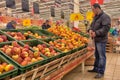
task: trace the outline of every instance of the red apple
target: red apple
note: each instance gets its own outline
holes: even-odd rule
[[[30,56],[28,57],[33,58],[34,57],[34,53],[28,55]]]
[[[1,37],[0,40],[0,42],[3,42],[4,41]]]
[[[43,49],[43,46],[39,44],[39,45],[36,46],[38,47],[40,51]]]
[[[20,32],[17,32],[17,36],[22,36],[24,35]]]
[[[25,59],[21,64],[22,66],[26,66],[28,63]]]
[[[52,47],[49,47],[50,52],[54,50],[55,49],[51,46]]]
[[[29,56],[28,52],[25,51],[23,52],[19,55],[23,58],[25,58]]]
[[[45,50],[43,49],[42,51],[41,49],[41,53],[45,54]]]
[[[45,49],[47,47],[46,44],[42,44],[42,45]]]
[[[12,49],[11,48],[7,48],[5,51],[5,52],[8,56],[12,56],[11,51],[12,53]]]
[[[19,56],[17,60],[16,60],[19,64],[22,63],[23,59]]]
[[[29,57],[25,57],[27,58],[23,59],[29,62],[31,61],[31,58]]]
[[[20,47],[20,45],[15,41],[13,41],[12,44],[12,46],[16,47]]]
[[[24,49],[25,48],[29,49],[30,48],[29,45],[25,44],[27,45],[24,45]]]
[[[22,52],[29,52],[29,49],[27,48],[22,48]]]
[[[1,36],[5,43],[6,40],[7,42],[7,37],[5,35],[1,35]]]

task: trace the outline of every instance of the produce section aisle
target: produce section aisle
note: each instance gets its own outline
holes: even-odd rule
[[[68,74],[64,76],[62,80],[120,80],[120,54],[114,53],[107,53],[107,62],[106,71],[104,77],[105,78],[98,79],[94,79],[94,75],[95,77],[96,73],[88,73],[87,70],[92,69],[92,66],[87,66],[85,67],[85,71],[86,72],[82,73],[81,68],[81,66],[79,66],[72,71],[68,73]]]

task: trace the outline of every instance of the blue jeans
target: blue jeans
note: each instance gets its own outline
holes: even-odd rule
[[[106,42],[95,42],[95,57],[94,70],[95,70],[99,73],[104,74],[106,65]]]

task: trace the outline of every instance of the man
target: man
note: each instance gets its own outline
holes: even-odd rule
[[[98,74],[94,77],[96,78],[100,78],[104,76],[105,69],[106,65],[106,45],[108,38],[108,32],[110,28],[111,24],[111,20],[109,16],[102,11],[100,5],[96,3],[92,6],[92,10],[95,15],[95,16],[92,23],[91,24],[90,29],[88,31],[93,40],[94,40],[95,44],[95,59],[94,68],[92,70],[88,70],[88,72],[95,72]]]
[[[47,29],[51,27],[49,24],[49,20],[45,20],[47,21],[44,23],[43,22],[42,29]]]
[[[17,22],[16,24],[16,22],[12,20],[12,21],[7,24],[6,29],[16,29]]]

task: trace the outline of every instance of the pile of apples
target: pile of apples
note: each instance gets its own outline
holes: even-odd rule
[[[59,53],[55,51],[53,47],[48,47],[44,44],[38,44],[38,45],[33,47],[34,50],[37,51],[41,52],[42,54],[48,57],[54,56],[58,54],[59,54]]]
[[[14,66],[11,64],[9,64],[5,62],[4,63],[0,63],[0,74],[2,74],[2,73],[10,71],[14,69]]]
[[[35,51],[37,52],[33,52],[29,49],[29,45],[25,45],[24,47],[20,46],[15,40],[13,43],[12,41],[12,45],[5,45],[1,48],[0,49],[2,51],[13,59],[17,62],[23,66],[24,66],[37,61],[39,60],[43,60],[42,56],[41,58],[40,56],[40,52]]]
[[[52,27],[48,29],[48,31],[53,33],[66,39],[73,39],[77,41],[78,43],[79,40],[83,42],[83,43],[87,43],[88,41],[88,40],[86,37],[82,37],[80,34],[76,33],[71,30],[69,29],[71,28],[69,28],[62,26],[64,27]]]
[[[49,41],[49,44],[54,47],[64,52],[67,52],[75,48],[77,48],[84,45],[84,43],[80,42],[82,41],[76,42],[73,38],[72,40],[68,39],[60,39],[53,41]]]
[[[18,40],[26,40],[26,36],[25,36],[20,32],[8,32],[10,31],[6,32],[7,34]]]
[[[28,36],[29,35],[34,37],[38,39],[44,38],[43,39],[48,37],[40,35],[37,33],[33,33],[30,31],[28,31],[23,34],[26,36]]]
[[[4,42],[8,41],[7,38],[7,36],[5,35],[0,35],[0,42]]]

